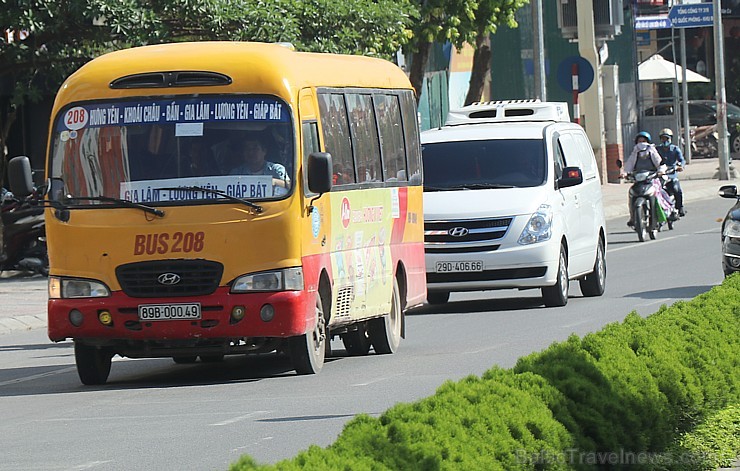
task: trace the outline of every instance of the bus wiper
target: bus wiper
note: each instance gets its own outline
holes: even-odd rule
[[[67,197],[63,198],[63,202],[88,201],[96,201],[112,203],[131,208],[137,208],[160,217],[164,217],[165,212],[159,209],[143,204],[124,199],[102,196],[91,196],[87,197]]]
[[[225,199],[243,204],[253,209],[258,213],[263,212],[263,207],[245,199],[230,195],[220,190],[197,186],[183,186],[179,187],[172,187],[156,188],[159,190],[170,190],[175,191],[180,190],[195,191],[199,191],[224,197]]]

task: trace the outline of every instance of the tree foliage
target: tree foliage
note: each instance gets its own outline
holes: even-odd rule
[[[467,95],[475,94],[474,85],[476,89],[478,98],[482,94],[483,81],[476,79],[481,83],[473,85],[473,80],[482,74],[484,79],[490,66],[490,46],[489,35],[496,32],[498,25],[517,26],[514,16],[517,10],[530,0],[416,0],[420,13],[420,21],[412,27],[413,37],[408,47],[412,55],[412,63],[410,73],[410,79],[419,99],[432,42],[449,42],[459,50],[464,44],[472,44],[476,49],[472,73],[471,87]],[[483,49],[487,47],[487,52]]]
[[[407,0],[110,0],[0,0],[0,28],[10,34],[0,38],[0,182],[4,177],[5,144],[19,106],[53,94],[68,75],[86,62],[103,53],[127,47],[177,41],[230,40],[273,42],[291,42],[300,50],[372,55],[388,58],[409,40],[408,27],[417,9]]]

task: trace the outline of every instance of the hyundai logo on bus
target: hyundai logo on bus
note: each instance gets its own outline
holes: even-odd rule
[[[455,237],[463,237],[467,235],[468,235],[469,231],[467,228],[463,227],[454,227],[448,231],[449,235]]]
[[[178,284],[181,280],[180,275],[173,273],[163,273],[158,276],[157,280],[159,284],[166,285],[173,285]]]

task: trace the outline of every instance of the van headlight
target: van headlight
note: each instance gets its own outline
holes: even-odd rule
[[[50,299],[92,298],[97,297],[106,297],[110,296],[110,290],[101,282],[93,280],[69,278],[50,276],[48,279],[48,293]]]
[[[262,272],[244,275],[236,279],[232,285],[231,290],[232,293],[241,293],[255,291],[299,291],[304,289],[304,283],[302,270],[301,266],[279,270]]]
[[[530,218],[518,240],[518,244],[525,245],[546,241],[550,239],[552,235],[552,226],[553,212],[551,206],[543,203]]]
[[[723,235],[727,237],[740,238],[740,221],[730,220],[726,223],[723,233]]]

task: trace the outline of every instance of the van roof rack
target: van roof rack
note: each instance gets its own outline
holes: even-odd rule
[[[538,99],[531,99],[527,100],[507,100],[479,102],[449,111],[445,125],[458,125],[478,123],[515,122],[569,122],[570,119],[567,102],[543,102]]]

